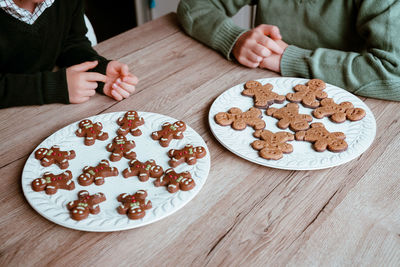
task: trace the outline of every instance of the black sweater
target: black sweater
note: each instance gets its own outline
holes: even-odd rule
[[[86,61],[99,60],[99,65],[92,70],[104,74],[108,63],[106,59],[98,55],[85,36],[87,29],[85,25],[83,4],[83,0],[56,0],[51,7],[46,9],[34,24],[30,25],[18,20],[0,9],[0,108],[15,106],[54,103],[69,103],[68,89],[66,75],[66,68]],[[102,92],[103,83],[99,83],[98,92]],[[60,67],[58,71],[52,72],[55,66]]]

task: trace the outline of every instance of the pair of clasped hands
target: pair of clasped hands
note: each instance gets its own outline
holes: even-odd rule
[[[280,73],[280,63],[282,55],[288,44],[281,40],[282,38],[278,27],[271,25],[262,24],[246,32],[239,37],[232,50],[232,53],[239,63],[250,68],[263,68]]]
[[[98,65],[98,61],[88,61],[67,68],[66,72],[69,97],[70,103],[82,103],[88,101],[91,96],[95,95],[97,86],[98,86],[97,82],[104,82],[104,86],[103,90],[104,94],[119,101],[130,96],[135,91],[135,87],[139,80],[136,76],[129,72],[129,68],[126,64],[115,61],[110,61],[107,66],[105,75],[97,72],[89,72]]]

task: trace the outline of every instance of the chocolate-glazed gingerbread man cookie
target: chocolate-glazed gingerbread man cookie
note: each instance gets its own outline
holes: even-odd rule
[[[108,144],[106,147],[107,151],[112,152],[110,156],[110,160],[114,162],[119,160],[123,157],[127,158],[128,159],[135,159],[136,157],[136,153],[132,149],[136,146],[134,141],[130,140],[129,142],[124,135],[119,135],[114,138],[112,143]]]
[[[101,123],[99,122],[98,122],[94,124],[91,120],[87,119],[83,120],[79,123],[79,129],[75,132],[76,136],[80,137],[84,137],[84,144],[88,146],[95,144],[96,139],[103,141],[107,139],[108,138],[108,134],[107,133],[102,131],[103,127]]]
[[[55,145],[50,148],[51,149],[43,148],[39,148],[35,153],[35,158],[39,160],[40,160],[42,167],[46,167],[50,166],[55,163],[56,164],[62,169],[65,169],[69,167],[69,163],[68,160],[74,159],[76,155],[74,150],[66,151],[61,151],[59,146]]]
[[[305,107],[312,108],[316,108],[320,105],[320,101],[317,101],[328,97],[327,92],[323,91],[326,87],[325,82],[319,79],[313,79],[308,81],[306,85],[300,84],[295,86],[294,89],[295,93],[288,93],[286,96],[287,100],[291,102],[299,103],[301,102]]]
[[[187,171],[179,173],[176,173],[172,168],[168,168],[165,172],[163,176],[159,178],[154,181],[154,184],[156,187],[163,186],[167,185],[167,188],[168,192],[173,193],[177,192],[178,190],[187,191],[192,190],[195,186],[195,182],[192,178],[190,173]]]
[[[129,219],[134,220],[140,219],[144,217],[146,213],[147,212],[144,211],[152,208],[152,204],[150,200],[146,200],[147,194],[148,193],[144,190],[138,190],[135,194],[131,195],[127,194],[128,193],[120,194],[117,199],[117,200],[122,203],[117,209],[117,210],[119,214],[125,214],[127,215]]]
[[[309,124],[313,119],[311,115],[305,114],[299,114],[299,108],[298,104],[294,103],[288,103],[286,106],[279,109],[275,108],[270,108],[266,111],[267,115],[272,116],[277,119],[279,119],[277,126],[282,129],[286,129],[289,127],[292,131],[296,131],[305,130],[309,128]]]
[[[364,109],[360,108],[355,108],[351,102],[346,101],[339,104],[335,103],[332,98],[326,98],[321,101],[321,106],[315,109],[312,113],[314,117],[320,119],[324,117],[329,117],[333,122],[340,123],[344,122],[347,119],[351,121],[357,121],[362,119],[366,114]]]
[[[250,126],[257,130],[265,128],[266,123],[261,118],[263,113],[259,109],[252,107],[248,111],[242,112],[242,110],[236,107],[234,107],[225,112],[220,112],[215,115],[215,122],[222,126],[226,126],[231,125],[232,128],[236,130],[244,130],[248,126]]]
[[[108,161],[104,159],[96,166],[92,167],[86,166],[83,168],[83,172],[78,178],[78,183],[83,186],[87,186],[92,184],[93,182],[97,185],[101,185],[104,184],[104,178],[113,176],[117,176],[119,174],[118,169],[114,167],[110,167],[110,165]]]
[[[305,131],[300,131],[295,134],[296,140],[300,140],[307,141],[313,143],[313,147],[316,151],[321,152],[325,151],[327,149],[332,152],[341,152],[347,149],[348,146],[346,141],[344,140],[346,137],[344,133],[340,132],[334,132],[332,133],[328,131],[322,123],[312,123],[311,128]]]
[[[140,118],[138,114],[136,111],[129,111],[125,113],[124,117],[118,119],[117,122],[118,125],[121,126],[117,131],[118,134],[121,135],[125,136],[126,135],[130,132],[132,135],[136,136],[140,136],[142,133],[140,129],[138,129],[138,127],[144,124],[144,120],[141,116]]]
[[[258,108],[267,108],[274,103],[283,103],[285,99],[285,96],[281,95],[278,94],[272,91],[273,87],[270,83],[263,85],[260,82],[256,81],[247,81],[244,86],[245,90],[242,91],[242,94],[246,96],[250,96],[254,98],[254,106]]]
[[[70,179],[72,179],[72,175],[71,171],[68,170],[64,172],[59,174],[54,174],[49,172],[45,172],[41,178],[34,179],[31,184],[33,190],[37,192],[44,191],[48,194],[50,195],[55,194],[58,190],[59,189],[71,190],[75,189],[75,185],[73,181]]]
[[[157,165],[155,161],[151,159],[145,162],[142,162],[138,160],[133,160],[129,162],[129,168],[125,169],[122,173],[123,177],[126,178],[133,176],[138,176],[139,180],[143,182],[148,181],[149,177],[156,178],[160,178],[163,173],[163,169],[161,166]]]
[[[162,125],[162,130],[156,131],[151,134],[152,139],[155,140],[159,140],[160,145],[163,147],[167,147],[173,138],[174,139],[180,139],[184,138],[183,133],[186,129],[186,124],[182,121],[178,121],[173,124],[171,124],[167,122]]]
[[[168,156],[172,159],[168,162],[170,166],[174,168],[178,166],[182,163],[185,162],[190,165],[192,165],[196,164],[197,160],[198,159],[202,158],[206,155],[206,151],[204,147],[201,146],[193,147],[193,145],[188,144],[182,149],[178,150],[172,149],[168,151]]]
[[[257,130],[253,135],[262,140],[256,140],[251,144],[254,149],[259,151],[259,155],[263,158],[270,160],[277,160],[282,158],[284,153],[292,153],[293,149],[292,145],[286,142],[294,140],[294,135],[288,132],[281,132],[273,133],[267,130]]]
[[[88,191],[84,190],[78,191],[78,200],[72,201],[67,204],[67,208],[70,212],[71,218],[78,221],[85,219],[91,214],[97,214],[100,212],[100,208],[98,204],[106,200],[105,195],[101,192],[90,195]]]

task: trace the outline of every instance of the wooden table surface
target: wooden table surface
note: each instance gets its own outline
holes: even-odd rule
[[[169,14],[97,45],[96,50],[107,58],[116,59],[128,64],[133,73],[141,78],[136,93],[128,99],[119,102],[97,94],[89,102],[78,105],[52,105],[12,108],[0,110],[0,178],[5,185],[0,188],[0,266],[56,265],[61,266],[187,266],[343,265],[400,266],[400,105],[396,102],[362,98],[373,112],[377,122],[377,135],[371,147],[359,157],[341,166],[315,171],[289,171],[263,167],[245,160],[226,150],[213,136],[208,125],[208,111],[213,100],[230,87],[247,80],[277,76],[277,74],[261,69],[249,69],[227,60],[217,53],[185,35],[180,28],[175,14]],[[83,232],[62,227],[47,220],[32,209],[24,197],[21,187],[21,173],[28,156],[40,142],[57,130],[73,122],[94,115],[131,109],[160,113],[185,121],[204,138],[210,150],[212,165],[207,181],[199,194],[184,207],[172,215],[152,224],[131,230],[107,233]]]

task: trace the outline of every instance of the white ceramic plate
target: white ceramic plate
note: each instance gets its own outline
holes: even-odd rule
[[[257,139],[253,136],[254,128],[248,127],[242,131],[233,130],[230,126],[220,126],[215,122],[214,117],[218,112],[226,112],[232,107],[238,107],[244,112],[254,105],[252,97],[242,96],[244,82],[235,86],[227,90],[218,97],[213,103],[209,112],[209,121],[210,127],[214,135],[223,146],[235,154],[245,159],[258,164],[274,168],[293,170],[311,170],[327,168],[339,165],[354,159],[363,153],[372,143],[374,139],[376,131],[376,122],[372,112],[359,98],[341,88],[328,84],[325,90],[328,93],[328,97],[333,98],[336,103],[340,103],[344,101],[348,101],[352,102],[354,106],[362,108],[366,111],[366,115],[362,120],[354,122],[347,121],[339,124],[331,122],[329,118],[317,119],[313,117],[313,122],[322,122],[329,132],[339,131],[345,133],[348,146],[346,151],[339,153],[334,153],[329,151],[319,152],[313,151],[311,143],[302,141],[291,141],[294,151],[289,154],[284,154],[283,158],[279,160],[267,160],[258,156],[258,151],[253,149],[250,144]],[[309,79],[291,78],[281,77],[283,78],[268,78],[256,80],[263,84],[270,83],[274,86],[273,91],[279,94],[285,95],[290,92],[294,92],[292,88],[298,84],[305,84]],[[266,115],[265,110],[262,108],[263,118],[266,122],[266,128],[272,132],[283,131],[293,132],[288,129],[284,130],[278,128],[276,124],[278,120],[272,117]],[[300,108],[299,112],[305,114],[311,114],[312,109],[306,108],[299,104]],[[290,102],[286,101],[282,104],[273,104],[272,107],[280,108]]]
[[[187,125],[187,129],[184,133],[184,138],[180,140],[172,140],[169,146],[165,148],[160,146],[159,142],[150,138],[151,132],[160,130],[163,123],[167,122],[174,123],[177,119],[158,114],[145,112],[138,112],[139,116],[144,118],[145,124],[139,127],[143,134],[136,137],[129,134],[125,137],[129,140],[134,140],[136,144],[134,150],[137,155],[137,159],[143,162],[152,159],[165,170],[169,168],[168,162],[169,158],[167,153],[170,148],[181,149],[187,144],[206,147],[207,155],[203,158],[199,159],[195,165],[182,164],[174,169],[178,172],[189,171],[195,181],[196,185],[191,191],[179,191],[173,194],[169,193],[165,187],[155,187],[153,183],[155,179],[151,178],[146,182],[140,182],[137,177],[123,178],[121,173],[128,165],[129,160],[124,158],[117,162],[111,162],[109,158],[110,153],[105,148],[116,135],[116,131],[119,127],[115,121],[127,112],[115,112],[89,117],[92,122],[102,122],[103,130],[109,134],[109,138],[104,141],[97,140],[93,146],[84,146],[83,139],[75,135],[79,121],[71,124],[57,131],[43,141],[32,153],[27,160],[22,175],[22,187],[26,198],[32,207],[40,214],[49,220],[60,225],[70,228],[87,231],[104,232],[130,229],[152,223],[174,213],[190,201],[200,190],[206,181],[210,167],[210,158],[209,151],[202,137]],[[64,171],[54,164],[46,168],[41,166],[39,160],[34,158],[34,152],[41,147],[49,148],[53,145],[59,145],[61,150],[75,150],[76,158],[69,161],[69,169],[72,173],[76,188],[71,191],[59,189],[55,195],[48,195],[44,192],[36,192],[31,189],[31,182],[35,179],[41,177],[44,172],[48,171],[57,174]],[[106,196],[107,200],[99,204],[101,211],[98,215],[90,215],[86,220],[76,221],[71,218],[66,206],[68,202],[77,199],[77,192],[81,190],[88,190],[90,194],[102,191]],[[116,200],[117,196],[122,193],[134,194],[138,189],[145,189],[148,194],[147,198],[152,202],[152,209],[147,210],[144,218],[137,220],[131,220],[125,215],[118,214],[116,209],[121,203]],[[100,186],[93,184],[89,186],[78,185],[77,178],[81,173],[84,166],[96,166],[103,158],[110,161],[110,165],[119,169],[119,176],[105,178],[105,183]]]

